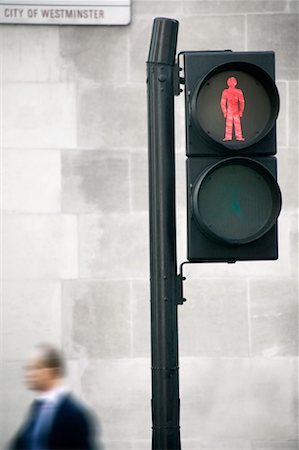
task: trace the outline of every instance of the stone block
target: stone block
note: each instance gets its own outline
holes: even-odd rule
[[[297,0],[290,0],[287,4],[287,10],[288,12],[298,14],[299,11],[298,2]]]
[[[132,211],[148,211],[148,157],[147,153],[143,152],[144,153],[130,152],[130,184],[131,194],[130,192]]]
[[[176,207],[177,211],[181,213],[186,214],[187,206],[186,179],[186,157],[183,155],[177,155],[176,158]]]
[[[68,356],[75,357],[81,354],[89,358],[120,358],[129,357],[131,353],[131,334],[130,299],[130,285],[128,281],[114,281],[81,281],[65,282],[63,286],[63,328],[64,332],[63,336],[64,346],[67,350]]]
[[[180,312],[180,347],[182,356],[235,357],[247,357],[249,353],[248,319],[247,315],[248,309],[248,299],[247,284],[245,280],[226,280],[214,278],[213,280],[188,280],[184,281],[184,296],[187,300]]]
[[[272,0],[253,0],[249,1],[243,0],[239,1],[235,0],[226,0],[224,1],[186,1],[183,3],[184,9],[184,15],[195,15],[199,16],[203,14],[209,14],[213,15],[224,14],[234,14],[263,13],[285,12],[286,8],[286,1]]]
[[[128,80],[129,67],[128,65],[129,43],[127,27],[77,27],[60,27],[59,31],[60,47],[60,54],[62,61],[68,69],[74,79],[85,79],[103,83],[107,82],[110,83],[125,84]]]
[[[177,260],[181,262],[186,261],[187,255],[187,217],[186,212],[179,209],[176,215],[177,219],[176,223],[177,241]],[[177,189],[179,189],[179,187],[177,184]],[[197,266],[196,264],[195,269]]]
[[[60,346],[61,336],[61,291],[59,282],[45,281],[18,281],[18,283],[12,282],[7,282],[3,284],[2,316],[3,318],[3,357],[7,360],[15,360],[26,359],[33,346],[40,342],[52,342]],[[20,329],[22,334],[20,339]]]
[[[124,85],[112,85],[80,87],[79,92],[78,115],[78,143],[81,148],[125,149],[145,147],[147,142],[146,109],[146,92],[145,85],[139,86]]]
[[[73,148],[77,144],[76,137],[77,129],[76,116],[76,91],[75,86],[71,83],[4,83],[3,88],[2,110],[3,114],[3,147],[26,148]]]
[[[129,156],[123,153],[96,151],[86,151],[82,152],[64,152],[62,156],[62,210],[65,212],[87,213],[92,212],[103,212],[103,213],[116,211],[121,212],[128,212],[129,208]]]
[[[186,152],[186,148],[185,125],[185,102],[184,93],[181,93],[179,97],[176,97],[175,102],[175,144],[176,152],[184,155]]]
[[[151,321],[150,291],[149,281],[137,280],[132,280],[132,289],[131,293],[132,299],[132,317],[133,349],[133,353],[134,357],[148,357],[150,353],[151,338],[150,331],[151,324],[150,319]]]
[[[297,439],[298,423],[297,395],[298,373],[298,366],[296,358],[233,358],[211,359],[181,358],[180,364],[181,378],[180,377],[182,405],[181,415],[182,419],[182,429],[186,438],[200,440],[202,448],[215,449],[251,449],[250,441],[293,441]]]
[[[288,142],[288,131],[289,133],[288,124],[288,107],[287,86],[287,82],[277,82],[276,84],[279,92],[280,104],[280,108],[277,120],[277,152],[281,152],[280,147],[286,147]]]
[[[133,10],[133,16],[138,17],[138,21],[132,22],[133,30],[137,30],[135,26],[143,19],[147,16],[147,21],[150,26],[152,25],[153,18],[158,17],[168,17],[175,18],[179,20],[183,12],[183,7],[182,2],[174,0],[155,1],[141,0],[142,1],[137,1],[132,4]],[[131,34],[137,34],[135,31]]]
[[[0,408],[3,414],[2,431],[0,438],[0,444],[2,449],[5,449],[25,419],[31,401],[33,397],[31,393],[26,388],[24,382],[24,375],[23,371],[24,361],[14,361],[8,362],[3,359],[1,367],[2,376],[1,385],[1,401]]]
[[[132,445],[131,441],[125,440],[115,440],[117,439],[111,440],[105,439],[104,448],[104,450],[110,449],[113,450],[124,450],[124,449],[128,450],[132,450]]]
[[[245,16],[239,15],[217,15],[198,16],[192,15],[187,17],[183,17],[180,23],[180,36],[178,44],[178,51],[195,50],[218,50],[231,49],[235,51],[241,51],[245,50]],[[223,32],[215,32],[215,30],[223,30]]]
[[[252,450],[251,448],[250,441],[241,439],[233,439],[221,440],[221,442],[217,441],[216,445],[213,441],[209,442],[205,441],[201,441],[200,439],[191,439],[185,438],[183,429],[181,429],[181,440],[184,446],[184,449],[193,450]]]
[[[298,254],[299,248],[298,244],[299,240],[298,217],[298,214],[295,214],[290,220],[289,237],[290,241],[290,278],[293,280],[298,280]]]
[[[147,214],[143,213],[136,214],[124,214],[88,215],[80,217],[80,276],[86,278],[111,278],[115,279],[140,278],[146,278],[148,273],[148,219]]]
[[[276,356],[298,356],[298,281],[282,280],[258,280],[250,282],[250,305],[251,335],[251,351],[254,356],[263,356],[267,357]]]
[[[67,349],[64,345],[62,345],[63,349],[63,353],[65,358],[66,368],[65,379],[65,383],[76,396],[76,397],[83,398],[82,392],[81,379],[82,372],[85,370],[83,368],[84,366],[79,359],[70,359]],[[63,342],[65,338],[65,334],[63,331],[63,338],[60,340]]]
[[[62,81],[68,78],[64,65],[62,63],[59,52],[59,27],[36,26],[20,25],[16,26],[12,25],[4,25],[0,30],[0,37],[2,41],[3,54],[2,55],[3,66],[2,75],[4,81],[17,82],[53,82]]]
[[[61,175],[60,152],[44,150],[45,151],[31,150],[9,150],[3,152],[3,194],[2,203],[4,211],[11,212],[15,212],[52,213],[60,211],[61,181]]]
[[[145,450],[151,448],[151,443],[152,445],[151,439],[146,439],[148,440],[136,440],[132,441],[131,446],[132,444],[132,450]]]
[[[272,50],[276,52],[276,71],[278,79],[282,80],[298,78],[299,57],[298,46],[298,40],[293,38],[299,34],[299,27],[298,14],[267,14],[263,15],[255,14],[248,16],[247,34],[248,46],[248,50]]]
[[[97,413],[102,426],[102,438],[104,446],[108,449],[131,448],[126,446],[134,440],[150,440],[151,429],[150,392],[150,361],[146,359],[107,359],[103,360],[90,360],[82,379],[82,386],[85,397]]]
[[[299,81],[288,82],[288,100],[289,98],[288,106],[288,114],[289,120],[288,124],[289,126],[288,130],[289,134],[289,138],[288,145],[291,147],[297,147],[299,142],[299,130],[298,126],[299,116],[299,110],[298,106],[299,102]]]
[[[64,215],[5,215],[3,219],[3,279],[43,279],[76,278],[78,274],[77,249],[77,221],[76,217]]]
[[[279,149],[278,158],[278,180],[282,194],[282,209],[283,213],[296,213],[298,206],[298,173],[299,169],[298,152],[293,148],[283,148]]]
[[[252,444],[252,449],[255,450],[298,450],[298,446],[299,442],[296,438],[296,440],[290,441],[259,441],[255,442],[255,440]]]

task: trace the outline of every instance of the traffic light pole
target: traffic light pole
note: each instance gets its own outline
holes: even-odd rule
[[[151,302],[151,345],[152,367],[152,419],[153,423],[152,450],[181,450],[179,418],[180,403],[179,396],[179,379],[178,366],[177,281],[176,231],[175,198],[175,164],[174,141],[174,71],[178,26],[178,22],[172,19],[158,18],[154,20],[147,67],[148,101],[149,170],[149,207],[150,229],[150,280]]]

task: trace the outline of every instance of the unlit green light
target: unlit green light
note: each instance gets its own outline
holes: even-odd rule
[[[238,200],[234,200],[232,203],[232,209],[235,214],[239,216],[241,213],[241,209],[240,202]]]

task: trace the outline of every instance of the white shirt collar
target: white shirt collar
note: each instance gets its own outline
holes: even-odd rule
[[[62,385],[53,388],[48,391],[41,394],[36,399],[41,400],[46,402],[47,403],[56,403],[61,397],[62,396],[69,392],[69,390],[66,386]]]

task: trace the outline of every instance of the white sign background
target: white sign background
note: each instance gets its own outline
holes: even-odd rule
[[[131,0],[89,0],[85,1],[71,0],[18,0],[14,2],[6,0],[0,0],[0,23],[13,24],[30,24],[65,25],[129,25],[131,18]]]

